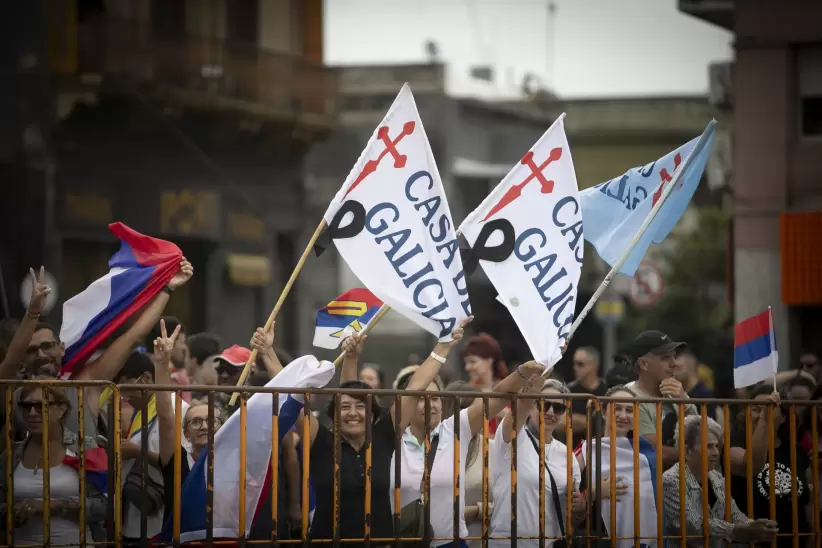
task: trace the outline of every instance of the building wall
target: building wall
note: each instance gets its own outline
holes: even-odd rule
[[[735,128],[733,189],[734,193],[735,316],[739,320],[759,312],[768,306],[773,306],[778,347],[785,351],[782,366],[799,353],[800,347],[813,343],[796,335],[800,332],[798,313],[782,302],[782,272],[780,264],[780,215],[785,211],[822,210],[822,139],[801,137],[799,125],[799,74],[797,58],[799,48],[822,41],[822,3],[788,0],[776,3],[757,0],[735,3],[736,39],[735,80],[734,84]]]

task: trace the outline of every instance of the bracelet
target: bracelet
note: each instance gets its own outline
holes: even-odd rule
[[[441,364],[445,364],[447,360],[446,359],[445,357],[439,355],[432,351],[429,356],[434,359]]]
[[[174,290],[168,285],[167,285],[162,288],[162,291],[166,293],[170,296],[173,294]]]
[[[40,318],[40,314],[38,311],[37,313],[33,312],[28,312],[28,310],[26,314],[28,318],[33,320],[37,320]]]

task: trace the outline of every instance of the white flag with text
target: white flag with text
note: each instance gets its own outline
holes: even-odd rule
[[[567,339],[574,317],[578,285],[583,259],[584,241],[578,189],[571,155],[564,130],[564,113],[512,169],[475,211],[471,213],[458,229],[471,246],[471,251],[499,293],[499,299],[511,313],[531,350],[534,359],[547,367],[553,366],[562,356],[561,347]]]

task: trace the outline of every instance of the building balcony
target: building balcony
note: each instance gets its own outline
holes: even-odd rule
[[[147,24],[105,18],[91,23],[84,22],[78,30],[77,71],[83,82],[135,86],[149,95],[181,107],[239,112],[264,121],[286,121],[324,129],[336,125],[338,85],[336,71],[294,55],[263,50],[253,44],[231,43],[218,39],[188,35],[170,37],[159,35]]]
[[[720,27],[733,31],[734,29],[734,10],[736,0],[679,0],[679,11]]]

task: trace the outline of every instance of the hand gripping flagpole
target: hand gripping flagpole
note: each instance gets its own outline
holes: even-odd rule
[[[566,347],[581,323],[587,316],[629,257],[640,240],[644,235],[672,191],[694,159],[703,149],[708,138],[712,133],[713,127],[717,124],[716,120],[712,120],[686,158],[675,172],[671,180],[663,190],[661,197],[654,206],[635,235],[621,258],[616,262],[575,320],[572,325],[565,343]],[[554,368],[546,368],[543,376],[551,372]]]
[[[363,329],[360,333],[360,337],[366,335],[382,318],[391,308],[387,305],[383,304],[375,316]],[[334,362],[335,367],[340,365],[344,359],[347,353],[343,351]]]
[[[282,291],[263,328],[266,333],[270,330],[277,315],[292,287],[296,279],[303,267],[317,240],[327,225],[326,221],[323,219],[319,224],[308,243],[304,251]],[[253,349],[238,381],[237,386],[240,387],[244,385],[251,369],[251,364],[255,362],[258,351]],[[235,392],[230,399],[229,406],[233,406],[239,396],[239,392]]]

